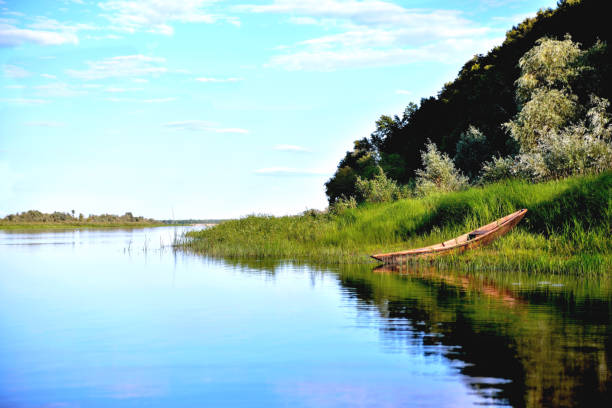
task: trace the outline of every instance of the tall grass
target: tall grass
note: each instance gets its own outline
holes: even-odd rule
[[[472,270],[505,270],[576,273],[612,271],[612,241],[611,237],[612,201],[612,171],[595,176],[577,177],[537,184],[519,180],[511,180],[457,192],[430,195],[424,198],[400,200],[392,203],[366,204],[338,215],[309,213],[308,215],[280,217],[264,216],[250,216],[237,220],[229,221],[209,229],[190,233],[178,244],[191,251],[229,258],[274,258],[294,260],[305,260],[316,263],[344,263],[369,262],[368,254],[430,245],[459,235],[522,208],[528,208],[528,214],[515,230],[487,247],[460,255],[442,257],[429,261],[439,266],[449,266]]]

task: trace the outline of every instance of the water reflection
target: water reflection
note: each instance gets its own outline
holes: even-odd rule
[[[384,266],[334,266],[306,265],[310,273],[331,273],[338,276],[344,295],[358,300],[356,307],[364,310],[361,325],[378,324],[384,349],[389,353],[422,352],[425,356],[437,355],[449,361],[461,374],[464,382],[482,398],[481,404],[520,407],[552,406],[556,407],[609,406],[612,402],[612,295],[610,280],[606,277],[581,277],[517,273],[463,273],[433,268],[400,269]],[[271,277],[289,263],[277,260],[225,259],[225,263],[246,273],[263,273]],[[378,317],[367,316],[370,304],[378,310]]]
[[[461,274],[430,269],[396,271],[384,268],[375,269],[373,273],[346,268],[340,274],[341,284],[362,302],[374,304],[386,321],[380,330],[392,350],[400,351],[404,345],[412,349],[415,343],[423,346],[425,353],[439,353],[448,360],[460,363],[457,367],[470,387],[483,396],[517,407],[548,406],[609,406],[612,401],[610,295],[607,281],[585,285],[582,279],[552,277],[557,283],[542,284],[542,277],[528,278],[515,274],[506,274],[500,283],[484,274]]]
[[[414,406],[451,407],[476,405],[531,406],[609,406],[611,402],[612,292],[610,279],[528,275],[517,273],[458,273],[433,269],[397,270],[364,266],[333,266],[300,264],[281,260],[221,260],[173,251],[168,245],[183,229],[162,228],[141,230],[24,232],[0,233],[0,406],[30,407],[53,406],[216,406],[314,407],[359,406]]]

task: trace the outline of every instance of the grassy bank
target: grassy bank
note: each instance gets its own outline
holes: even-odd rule
[[[21,222],[14,223],[10,222],[4,222],[0,221],[0,230],[50,230],[73,229],[83,229],[96,228],[100,229],[109,228],[145,228],[165,226],[169,226],[171,224],[161,223],[141,223],[137,222],[125,223],[98,223],[76,222],[63,222],[59,223],[49,222],[42,223],[38,222],[25,223]]]
[[[612,202],[612,172],[596,176],[578,177],[538,184],[514,180],[473,188],[459,192],[432,195],[424,198],[403,200],[391,203],[362,206],[339,215],[317,214],[287,217],[253,216],[226,222],[210,229],[190,233],[180,245],[191,251],[229,258],[276,258],[325,263],[369,262],[368,254],[423,246],[449,239],[521,208],[526,208],[530,211],[516,229],[487,247],[460,255],[443,257],[431,261],[438,266],[475,270],[479,269],[577,273],[612,271],[612,240],[611,236]]]

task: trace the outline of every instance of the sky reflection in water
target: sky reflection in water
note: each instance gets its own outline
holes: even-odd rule
[[[447,407],[487,404],[522,406],[555,405],[581,405],[587,396],[602,405],[610,401],[610,290],[605,282],[587,284],[557,277],[546,281],[510,274],[494,282],[481,276],[423,271],[404,273],[360,267],[327,268],[252,261],[221,261],[160,249],[173,241],[174,227],[142,230],[93,230],[35,233],[0,232],[0,407],[100,407],[105,406],[248,407],[428,406]]]

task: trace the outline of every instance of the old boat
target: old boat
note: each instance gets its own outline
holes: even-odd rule
[[[386,264],[400,264],[410,258],[424,258],[460,252],[470,249],[476,248],[487,244],[506,233],[511,229],[525,216],[527,209],[522,209],[472,231],[447,241],[422,248],[415,249],[396,252],[371,255],[371,257]]]

